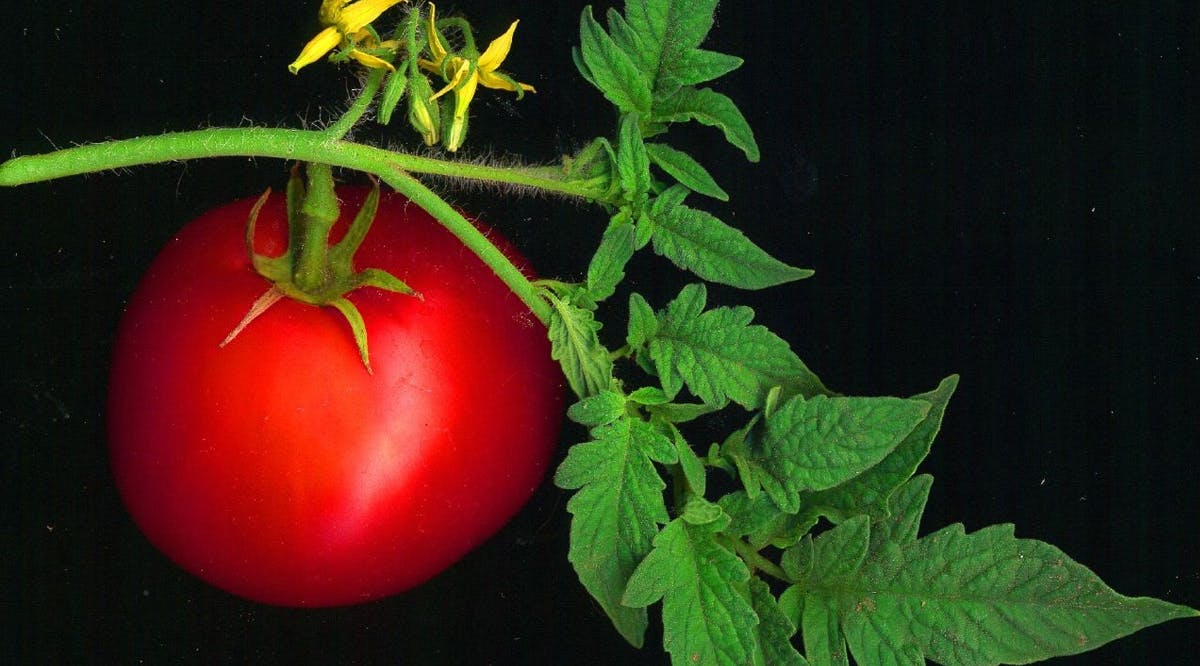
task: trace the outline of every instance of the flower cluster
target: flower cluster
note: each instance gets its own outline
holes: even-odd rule
[[[392,38],[382,39],[371,25],[382,13],[405,0],[322,0],[318,18],[325,28],[306,44],[297,58],[287,67],[293,73],[334,51],[330,61],[353,60],[370,69],[385,70],[407,89],[409,120],[430,146],[440,142],[450,151],[457,151],[465,139],[469,117],[468,111],[478,86],[516,92],[519,99],[526,91],[535,92],[533,86],[517,81],[498,69],[511,49],[518,21],[513,21],[505,33],[491,42],[482,53],[477,50],[470,25],[458,18],[437,20],[435,4],[429,3],[426,19],[405,38],[400,28]],[[443,31],[449,28],[457,28],[464,46],[454,49]],[[444,85],[436,93],[421,71],[440,76]],[[447,94],[453,94],[454,104],[443,112],[437,100]]]

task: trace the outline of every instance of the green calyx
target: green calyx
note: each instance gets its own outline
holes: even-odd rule
[[[346,298],[347,294],[364,286],[418,297],[422,297],[402,281],[384,270],[372,268],[356,271],[353,264],[354,255],[365,238],[375,217],[379,200],[379,187],[376,181],[341,241],[329,246],[329,235],[340,214],[330,165],[309,163],[307,167],[307,187],[299,174],[299,167],[293,169],[286,191],[289,238],[287,250],[280,256],[272,257],[256,253],[253,245],[258,214],[270,195],[269,189],[256,201],[248,217],[246,232],[246,246],[255,270],[273,285],[254,302],[243,319],[219,346],[225,346],[256,318],[284,297],[316,306],[332,306],[340,312],[349,324],[365,369],[371,372],[365,323],[356,306]]]

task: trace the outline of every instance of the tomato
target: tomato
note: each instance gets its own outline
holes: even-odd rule
[[[223,589],[256,601],[289,606],[328,606],[361,602],[402,591],[431,578],[492,535],[520,509],[543,479],[562,419],[562,374],[551,359],[546,329],[488,268],[414,203],[386,193],[355,265],[387,270],[418,291],[423,299],[364,287],[348,295],[366,322],[373,374],[366,371],[345,318],[334,309],[283,299],[249,324],[224,348],[217,347],[270,285],[252,269],[244,241],[251,198],[215,209],[187,225],[155,260],[129,302],[118,331],[111,373],[108,413],[111,464],[122,499],[145,536],[179,566]],[[275,193],[258,214],[255,251],[275,256],[288,246],[284,197]],[[366,195],[364,188],[338,188],[342,217],[333,234],[335,241]],[[525,262],[495,232],[487,232],[521,267]]]

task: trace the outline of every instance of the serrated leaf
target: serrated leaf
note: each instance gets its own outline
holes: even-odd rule
[[[665,144],[649,143],[644,146],[651,161],[669,175],[673,177],[682,185],[695,192],[724,201],[728,201],[728,195],[716,182],[707,170],[688,154]]]
[[[547,294],[547,299],[552,304],[548,333],[551,344],[551,356],[560,363],[569,384],[577,396],[584,397],[594,394],[608,387],[612,377],[612,361],[607,351],[599,340],[598,334],[601,324],[595,320],[593,312],[579,307],[553,294]]]
[[[678,429],[671,425],[670,429],[673,435],[672,440],[676,448],[680,467],[688,486],[694,494],[700,497],[704,497],[707,487],[706,469],[703,463]]]
[[[805,579],[816,578],[822,580],[832,580],[853,575],[861,567],[867,556],[870,539],[870,518],[860,514],[822,533],[813,540],[811,550],[806,551],[801,547],[801,552],[812,559],[812,567],[806,567]]]
[[[770,545],[779,548],[791,547],[813,528],[817,522],[816,516],[789,513],[783,512],[769,495],[761,493],[752,498],[745,491],[737,491],[720,498],[719,502],[723,508],[732,518],[730,533],[739,536],[745,536],[750,544],[758,550]]]
[[[1014,538],[1012,525],[996,525],[968,535],[958,524],[906,544],[884,543],[853,573],[834,566],[824,578],[818,571],[801,585],[806,593],[805,612],[814,600],[834,611],[857,662],[873,664],[921,664],[925,658],[949,666],[1029,662],[1084,652],[1146,627],[1172,619],[1200,615],[1192,609],[1149,598],[1131,598],[1117,594],[1088,569],[1074,562],[1058,549],[1041,541]]]
[[[749,582],[752,607],[760,619],[758,627],[758,640],[764,656],[764,663],[773,666],[807,666],[808,662],[800,654],[791,642],[791,638],[795,633],[797,628],[783,612],[767,584],[758,578],[752,578]]]
[[[587,5],[581,14],[580,27],[581,40],[580,47],[581,59],[586,68],[585,77],[597,87],[612,104],[625,113],[635,111],[649,113],[652,101],[651,82],[625,51],[618,47],[595,19],[591,7]]]
[[[652,414],[666,422],[676,424],[688,422],[700,417],[714,412],[718,410],[717,406],[701,403],[679,403],[669,402],[662,405],[653,405],[650,410]]]
[[[657,199],[650,213],[654,220],[653,247],[656,253],[670,260],[681,269],[687,270],[706,280],[745,289],[761,289],[808,277],[814,273],[810,270],[793,267],[776,259],[754,243],[739,230],[728,225],[707,212],[687,207],[677,203],[687,191],[682,185],[675,185]]]
[[[634,350],[641,350],[657,334],[658,322],[653,309],[641,295],[635,292],[630,295],[629,304],[629,319],[627,333],[627,344]]]
[[[691,86],[710,81],[720,77],[739,68],[744,62],[742,58],[718,52],[702,49],[694,49],[682,55],[673,80],[681,85]]]
[[[803,607],[801,624],[806,657],[812,666],[849,666],[849,652],[846,646],[846,640],[839,625],[836,609],[823,597],[807,598]]]
[[[572,517],[568,557],[585,587],[600,604],[624,638],[635,646],[641,647],[647,622],[646,610],[621,604],[627,582],[638,564],[652,550],[652,541],[660,526],[669,520],[662,494],[665,484],[653,462],[675,463],[675,453],[670,442],[646,423],[636,419],[625,418],[592,431],[593,441],[574,445],[555,474],[554,482],[563,489],[578,489],[566,506]]]
[[[587,271],[586,282],[589,295],[596,301],[605,300],[613,294],[618,284],[624,279],[625,267],[635,251],[634,226],[626,222],[617,221],[610,223],[603,235],[599,247],[590,262]]]
[[[693,525],[706,525],[724,519],[725,515],[720,506],[705,499],[699,495],[694,495],[688,498],[680,515],[681,520]]]
[[[900,444],[926,416],[930,408],[929,402],[887,397],[864,398],[815,396],[808,399],[798,396],[783,404],[765,424],[760,436],[749,452],[749,460],[762,487],[785,513],[799,512],[801,492],[829,489],[852,479],[880,462]]]
[[[657,330],[646,346],[664,388],[672,396],[684,385],[706,404],[720,405],[731,399],[749,410],[761,407],[769,390],[778,385],[802,385],[807,388],[824,387],[792,351],[786,342],[761,325],[750,325],[754,313],[749,307],[718,308],[704,312],[707,291],[703,284],[693,284],[685,287],[658,318]]]
[[[630,393],[628,397],[630,402],[646,406],[657,406],[669,403],[670,399],[660,388],[651,386],[645,386],[637,389]]]
[[[719,128],[729,143],[742,150],[749,162],[759,162],[760,152],[752,131],[741,112],[730,98],[710,89],[684,86],[667,97],[654,100],[653,114],[648,120],[655,122],[682,122],[694,120],[708,126]]]
[[[643,201],[650,188],[649,158],[639,125],[637,113],[628,113],[622,116],[619,126],[616,159],[617,174],[624,193],[628,201]]]
[[[888,499],[888,516],[874,524],[871,531],[872,551],[880,552],[886,542],[904,546],[916,541],[920,524],[928,499],[933,480],[932,476],[925,474],[913,477],[897,489]]]
[[[723,527],[724,519],[698,526],[676,518],[654,538],[654,548],[638,566],[629,580],[623,601],[626,605],[641,608],[662,599],[664,646],[671,655],[673,665],[696,664],[738,666],[763,665],[762,655],[757,642],[757,617],[749,601],[748,581],[750,574],[741,558],[717,542],[716,533]]]
[[[626,398],[619,393],[609,390],[602,390],[593,395],[583,398],[569,407],[567,414],[571,420],[589,427],[593,427],[607,425],[623,417],[626,413]]]
[[[890,454],[873,467],[843,484],[824,491],[805,493],[800,499],[803,513],[810,513],[813,517],[822,515],[837,523],[849,516],[864,513],[878,520],[888,515],[887,505],[889,496],[912,475],[927,455],[940,428],[946,407],[958,384],[958,376],[949,376],[935,390],[914,396],[913,399],[929,402],[930,406],[928,414]]]
[[[717,0],[628,0],[625,4],[624,21],[614,21],[610,15],[609,24],[614,38],[633,59],[651,82],[653,90],[658,94],[667,94],[678,88],[689,75],[687,55],[704,41],[713,24],[713,16],[717,4]]]

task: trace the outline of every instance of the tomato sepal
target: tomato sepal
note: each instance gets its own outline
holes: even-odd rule
[[[377,212],[380,195],[378,182],[372,178],[372,187],[341,240],[332,246],[328,242],[329,234],[340,215],[331,169],[328,165],[308,164],[307,169],[309,183],[306,187],[297,167],[293,169],[286,194],[289,247],[279,256],[269,256],[256,252],[254,246],[257,218],[272,191],[268,188],[251,207],[246,226],[245,243],[254,270],[273,285],[251,305],[244,317],[219,346],[223,347],[235,339],[251,322],[284,297],[315,306],[331,306],[340,312],[349,325],[365,369],[371,374],[366,326],[356,306],[346,298],[347,294],[363,287],[370,287],[423,299],[420,294],[394,275],[378,268],[354,269],[354,257],[369,231]]]

